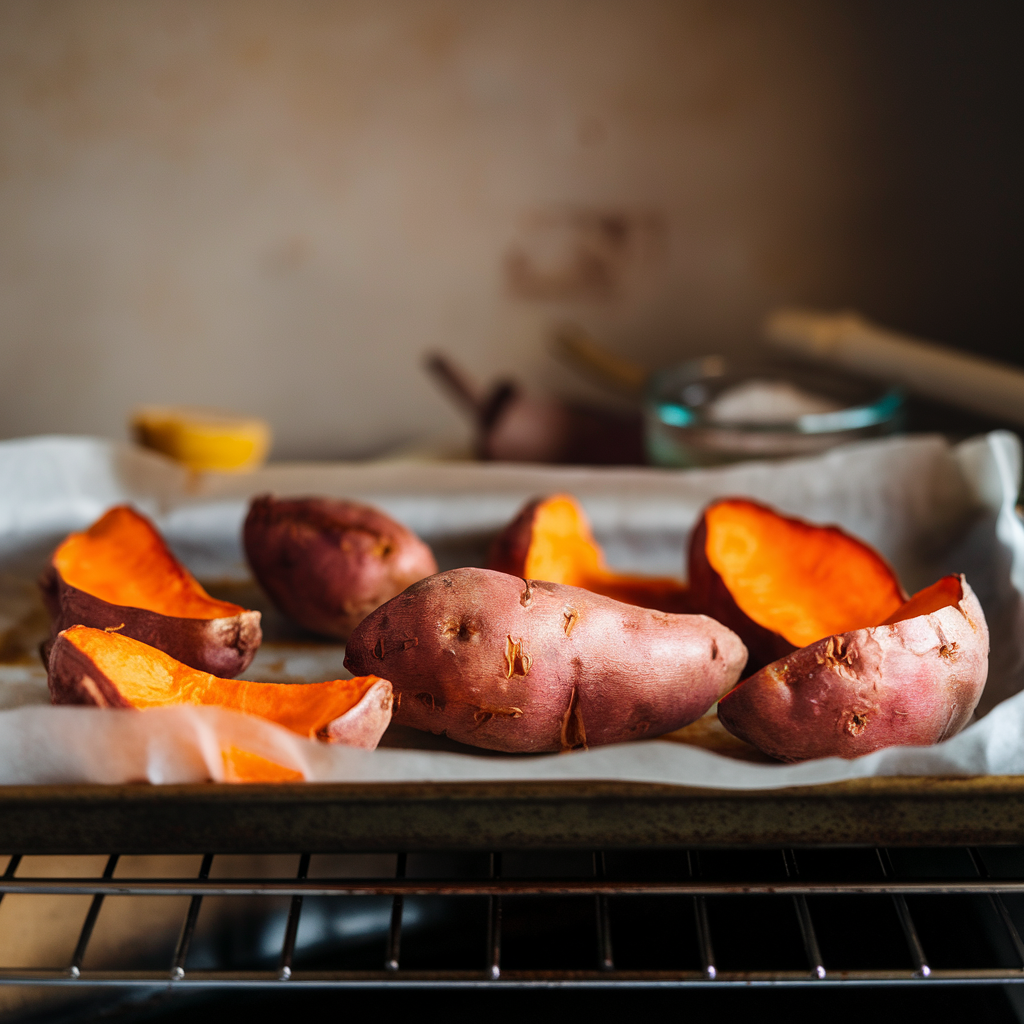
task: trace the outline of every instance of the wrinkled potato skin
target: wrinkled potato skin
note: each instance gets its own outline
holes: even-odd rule
[[[961,575],[962,596],[958,604],[902,621],[825,638],[759,670],[720,701],[717,716],[731,733],[779,760],[793,762],[829,756],[852,758],[892,745],[931,745],[955,735],[969,720],[985,686],[988,669],[989,637],[984,615],[975,595]]]
[[[324,741],[371,750],[375,749],[391,721],[393,708],[393,691],[389,680],[380,679],[366,692],[357,704],[328,724],[317,737]]]
[[[318,498],[279,500],[267,495],[253,500],[242,533],[247,557],[257,580],[283,614],[299,625],[316,633],[347,640],[355,626],[369,613],[413,583],[438,571],[432,551],[413,533],[375,508],[353,502]]]
[[[486,569],[464,568],[441,573],[421,581],[368,616],[353,633],[347,649],[346,668],[357,674],[387,675],[397,693],[394,721],[480,747],[510,752],[559,751],[660,735],[696,720],[736,683],[747,654],[737,635],[704,616],[676,615],[624,604],[578,588],[520,578]]]
[[[110,603],[67,584],[54,566],[49,565],[40,580],[42,596],[51,618],[51,639],[46,646],[45,661],[50,646],[59,632],[73,625],[83,625],[101,629],[113,629],[165,652],[186,665],[225,678],[233,678],[249,666],[262,640],[261,616],[259,611],[245,610],[234,616],[211,619],[195,619],[164,615],[156,612]]]

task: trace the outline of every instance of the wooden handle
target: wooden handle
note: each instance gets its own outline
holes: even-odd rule
[[[566,325],[556,331],[552,343],[555,354],[574,369],[583,370],[598,378],[601,382],[619,392],[634,396],[641,394],[649,372],[644,366],[621,358],[607,351],[582,329],[574,325]]]
[[[799,355],[846,367],[857,372],[879,377],[900,384],[917,393],[992,417],[1024,425],[1024,371],[996,361],[966,354],[934,343],[906,336],[874,324],[854,312],[827,314],[797,309],[781,309],[770,314],[763,326],[767,340],[777,347]]]
[[[439,353],[432,353],[425,357],[424,366],[443,387],[450,397],[468,413],[476,421],[482,417],[487,397],[445,356]]]

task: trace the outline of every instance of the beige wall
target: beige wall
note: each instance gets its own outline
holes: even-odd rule
[[[7,0],[0,8],[0,437],[61,430],[123,436],[126,416],[135,403],[173,401],[223,406],[267,416],[277,434],[276,457],[361,455],[422,434],[458,431],[459,421],[420,370],[424,350],[446,348],[481,377],[511,371],[534,386],[571,391],[573,379],[546,354],[549,325],[571,315],[622,351],[655,363],[688,352],[746,342],[765,308],[777,299],[856,301],[850,253],[871,182],[856,139],[864,115],[850,73],[851,30],[839,8],[825,4],[632,0],[381,0],[331,3],[308,0]]]

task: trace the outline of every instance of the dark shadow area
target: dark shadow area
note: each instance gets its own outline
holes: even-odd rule
[[[870,119],[850,128],[873,159],[872,191],[863,202],[863,220],[850,229],[857,255],[851,268],[853,290],[830,301],[858,304],[866,315],[895,328],[1013,363],[1024,364],[1018,309],[1022,266],[1022,181],[1024,177],[1024,65],[1019,58],[1024,31],[1024,6],[1005,0],[944,0],[889,3],[884,0],[845,0],[843,10],[857,36],[859,87]]]
[[[929,1019],[937,1021],[980,1019],[989,1024],[1014,1024],[1018,1021],[1004,992],[998,988],[922,986],[887,990],[847,989],[839,991],[787,990],[651,991],[465,991],[423,990],[395,991],[314,991],[221,993],[199,998],[187,996],[154,996],[150,1001],[62,1019],[82,1024],[151,1022],[155,1024],[221,1024],[225,1021],[245,1020],[251,1024],[275,1024],[283,1019],[365,1018],[386,1021],[421,1020],[436,1013],[446,1020],[464,1020],[476,1015],[492,1024],[557,1021],[569,1019],[634,1019],[638,1013],[651,1013],[670,1019],[706,1013],[727,1021],[747,1017],[761,1024],[788,1024],[802,1020],[827,1020],[831,1024],[859,1024],[866,1016],[875,1024]]]

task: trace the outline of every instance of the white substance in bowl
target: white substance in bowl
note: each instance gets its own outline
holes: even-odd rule
[[[755,378],[726,389],[707,407],[706,416],[711,422],[727,424],[745,423],[768,424],[787,424],[795,422],[802,415],[835,412],[845,407],[841,404],[817,394],[805,391],[788,382]]]

